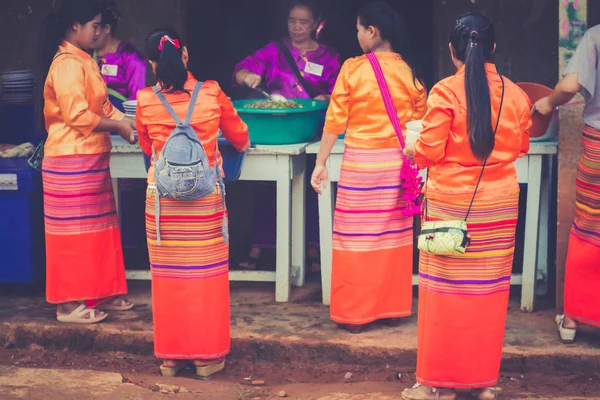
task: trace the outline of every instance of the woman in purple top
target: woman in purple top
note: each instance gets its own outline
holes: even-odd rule
[[[113,1],[112,4],[102,16],[100,33],[96,43],[96,49],[95,58],[109,89],[110,101],[123,112],[122,102],[129,100],[135,100],[138,91],[146,86],[146,63],[141,53],[129,42],[121,41],[115,37],[115,33],[120,15]]]
[[[277,42],[272,42],[246,58],[237,65],[234,72],[234,79],[237,84],[255,88],[263,84],[268,92],[279,94],[287,98],[314,98],[320,100],[328,100],[333,89],[340,67],[339,54],[331,47],[320,43],[316,40],[322,19],[319,10],[311,1],[293,1],[288,16],[288,27],[289,37],[285,38],[280,41],[291,53],[308,87],[304,88],[297,78],[280,49]]]
[[[328,102],[340,69],[339,54],[331,47],[318,42],[318,34],[323,25],[323,19],[319,10],[311,0],[298,0],[291,3],[288,16],[288,29],[289,37],[268,44],[243,60],[236,67],[233,75],[235,83],[252,88],[264,87],[268,93],[279,94],[287,98],[312,98]],[[238,265],[244,268],[255,268],[261,253],[260,248],[271,248],[275,247],[276,215],[276,191],[274,185],[239,182],[228,191],[231,204],[229,208],[230,218],[239,213],[238,224],[231,232],[231,265]],[[319,238],[317,197],[313,191],[307,191],[306,231],[309,250],[308,262],[313,264],[313,270],[317,268]],[[281,45],[288,49],[305,81],[303,86],[282,52]],[[237,202],[242,202],[247,207],[252,207],[253,211],[250,215],[244,210],[237,211]],[[307,185],[312,171],[308,170],[307,175]],[[255,221],[250,228],[251,220]],[[250,238],[252,243],[247,243]]]
[[[137,92],[146,87],[146,62],[143,56],[132,43],[121,41],[114,36],[120,16],[115,1],[110,1],[110,5],[102,15],[100,32],[95,47],[94,57],[107,84],[110,102],[121,111],[124,112],[123,102],[136,99]],[[150,165],[150,157],[143,154],[144,161],[147,171]]]

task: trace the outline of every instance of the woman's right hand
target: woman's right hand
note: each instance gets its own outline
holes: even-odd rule
[[[128,119],[124,119],[124,120],[119,121],[119,128],[117,131],[118,134],[129,143],[131,144],[135,144],[136,142],[135,137],[134,126]]]
[[[328,171],[325,165],[321,163],[317,163],[314,169],[311,179],[311,185],[313,188],[319,195],[322,194],[322,189],[327,188],[328,176]]]
[[[554,110],[554,108],[551,101],[551,96],[547,96],[547,97],[542,98],[536,102],[533,106],[531,112],[532,117],[536,111],[537,112],[544,116],[550,115]]]
[[[244,146],[238,151],[240,152],[246,152],[251,146],[251,142],[249,138],[248,140]]]
[[[259,75],[249,72],[244,76],[243,81],[243,83],[247,86],[253,89],[259,87],[262,82],[262,77]]]

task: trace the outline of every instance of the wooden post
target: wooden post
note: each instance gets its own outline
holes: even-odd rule
[[[558,312],[563,313],[563,299],[565,267],[570,232],[575,210],[575,184],[578,162],[581,150],[581,134],[583,127],[582,115],[583,107],[583,99],[579,94],[568,104],[560,108],[559,114],[560,118],[558,168],[558,213],[556,267],[557,277],[556,299]],[[557,0],[559,4],[559,69],[561,77],[586,29],[587,25],[587,10],[588,0]]]

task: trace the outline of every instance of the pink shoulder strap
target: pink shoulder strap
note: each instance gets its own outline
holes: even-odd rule
[[[375,54],[373,52],[365,54],[370,62],[375,74],[386,109],[387,113],[397,135],[402,149],[404,150],[405,146],[405,142],[400,121],[399,120],[397,110],[390,93],[383,71]]]
[[[401,172],[402,186],[404,190],[403,197],[407,202],[406,206],[402,211],[404,215],[409,216],[419,214],[422,201],[420,196],[422,179],[418,174],[418,166],[413,162],[404,157]],[[378,59],[374,53],[367,53],[366,55],[374,71],[386,109],[387,113],[397,135],[402,150],[405,150],[405,142],[400,121],[397,114],[397,110],[392,98],[384,75]]]

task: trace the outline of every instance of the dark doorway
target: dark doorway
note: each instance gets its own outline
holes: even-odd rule
[[[588,27],[592,27],[596,25],[600,24],[600,2],[596,1],[589,1],[588,4]]]
[[[190,52],[190,69],[199,80],[209,79],[216,80],[231,97],[243,96],[239,88],[232,87],[232,73],[236,63],[270,41],[286,35],[287,1],[277,0],[216,0],[206,1],[188,0],[188,30],[187,35]],[[433,73],[433,0],[395,0],[389,2],[400,11],[406,19],[408,35],[413,45],[413,49],[421,67],[429,89],[437,78]],[[341,55],[342,60],[362,54],[356,38],[356,15],[359,8],[370,0],[316,0],[326,16],[326,25],[322,33],[322,41],[335,47]]]

